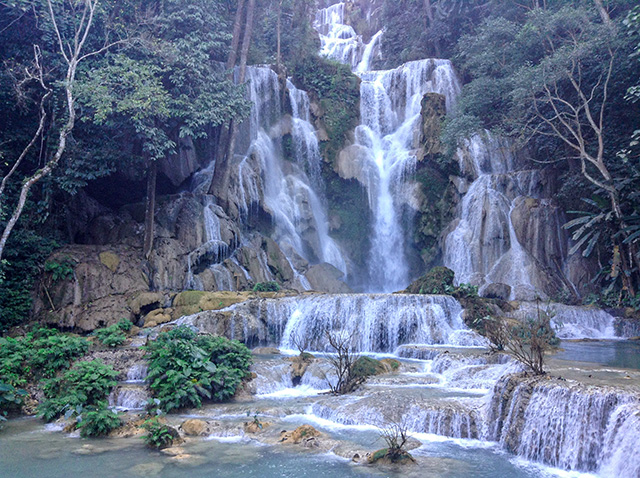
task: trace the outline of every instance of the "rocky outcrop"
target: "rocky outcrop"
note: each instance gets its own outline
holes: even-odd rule
[[[322,263],[310,267],[305,276],[313,290],[331,293],[349,293],[353,292],[341,279],[345,276],[342,272],[330,264],[326,263]]]

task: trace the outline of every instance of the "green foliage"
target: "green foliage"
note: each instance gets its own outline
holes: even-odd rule
[[[122,420],[118,413],[108,408],[105,403],[100,403],[95,406],[91,406],[85,407],[78,419],[77,429],[78,427],[82,437],[100,437],[108,435],[112,431],[122,425]]]
[[[455,272],[445,267],[439,266],[433,268],[425,275],[412,283],[407,289],[407,293],[418,294],[450,294],[454,289],[453,280],[454,282]]]
[[[175,437],[175,433],[172,428],[163,423],[161,423],[157,417],[155,417],[145,421],[142,426],[148,433],[142,437],[146,444],[151,448],[160,449],[168,447],[172,445]]]
[[[309,93],[312,99],[318,101],[323,112],[321,119],[326,129],[329,140],[320,142],[324,158],[333,163],[336,155],[343,147],[347,134],[357,126],[359,115],[360,80],[350,70],[348,66],[317,56],[302,58],[293,68],[293,80],[296,85]]]
[[[8,337],[0,339],[0,378],[17,387],[23,386],[30,380],[54,376],[57,372],[70,366],[73,360],[85,354],[89,347],[88,340],[59,333],[52,329],[38,328],[21,338],[16,339]]]
[[[29,316],[32,306],[32,292],[46,259],[57,244],[50,239],[46,238],[34,231],[23,228],[16,228],[10,237],[7,243],[0,266],[0,332],[16,325],[23,323]],[[4,224],[0,216],[0,226]]]
[[[125,332],[129,331],[133,325],[128,319],[122,319],[117,323],[105,328],[95,330],[93,333],[103,345],[110,347],[115,347],[121,345],[125,342],[126,338]]]
[[[2,421],[5,420],[8,413],[20,408],[27,393],[25,390],[16,388],[12,385],[3,381],[0,376],[0,426]]]
[[[256,283],[256,284],[253,288],[254,293],[255,292],[277,292],[281,290],[281,288],[279,284],[275,281],[269,281],[267,282],[262,282]]]
[[[247,375],[251,360],[250,351],[241,343],[224,338],[207,335],[198,335],[188,327],[183,326],[161,333],[156,340],[146,347],[149,366],[148,381],[155,397],[158,401],[159,408],[166,412],[187,407],[199,408],[204,400],[223,401],[233,396],[241,382]]]
[[[52,282],[57,282],[61,280],[65,280],[71,278],[73,275],[75,263],[72,259],[68,258],[62,258],[61,262],[55,261],[49,261],[45,263],[44,268],[44,272],[50,273]]]
[[[123,332],[128,332],[132,329],[133,325],[133,324],[129,319],[123,318],[116,324]]]
[[[102,362],[94,360],[89,362],[78,362],[69,370],[61,376],[44,381],[43,388],[45,399],[38,407],[39,415],[47,421],[52,421],[64,413],[68,416],[80,414],[85,407],[92,406],[99,408],[107,398],[111,390],[117,383],[115,379],[118,374],[111,366],[104,365]]]

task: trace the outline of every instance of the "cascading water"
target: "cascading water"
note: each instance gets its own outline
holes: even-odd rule
[[[409,280],[409,271],[405,251],[406,233],[401,225],[402,209],[401,199],[405,192],[405,179],[415,170],[417,141],[416,130],[421,110],[421,101],[425,93],[438,93],[445,96],[448,110],[452,107],[460,90],[460,85],[449,60],[425,60],[408,63],[394,70],[384,71],[368,71],[370,58],[375,44],[383,33],[378,32],[367,47],[363,48],[361,39],[350,26],[344,24],[344,4],[340,3],[318,12],[315,25],[320,34],[322,42],[321,54],[351,65],[361,79],[361,125],[356,128],[355,139],[364,159],[361,176],[368,193],[369,205],[374,216],[369,264],[369,291],[389,292],[406,287]]]

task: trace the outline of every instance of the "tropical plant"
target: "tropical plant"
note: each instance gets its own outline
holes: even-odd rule
[[[99,407],[107,398],[112,389],[117,383],[115,379],[118,374],[112,367],[106,365],[99,361],[95,360],[88,362],[78,362],[69,370],[61,376],[44,381],[43,386],[45,400],[41,402],[38,408],[39,415],[47,421],[51,421],[64,414],[68,417],[79,414],[88,406]]]
[[[142,426],[148,433],[142,436],[142,438],[149,447],[157,449],[165,448],[171,446],[177,435],[174,429],[163,423],[161,423],[157,417],[154,417],[145,421]]]
[[[281,290],[280,285],[275,281],[270,281],[266,282],[257,282],[253,288],[253,292],[277,292]]]
[[[105,402],[101,402],[93,406],[84,407],[81,414],[77,418],[78,422],[77,427],[80,431],[81,437],[100,437],[108,435],[112,431],[122,425],[122,420],[118,413],[108,408]]]
[[[188,327],[180,326],[170,331],[159,334],[158,338],[146,347],[149,370],[148,381],[160,408],[165,412],[186,407],[200,407],[203,400],[223,401],[234,395],[238,386],[247,375],[251,360],[250,351],[241,343],[224,338],[198,334]]]

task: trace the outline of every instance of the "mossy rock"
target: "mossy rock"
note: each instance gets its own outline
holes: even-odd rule
[[[383,363],[381,361],[364,356],[362,356],[357,359],[353,365],[352,371],[352,375],[357,378],[367,378],[365,377],[387,373],[388,371],[387,366]]]
[[[403,450],[392,452],[392,450],[388,448],[383,448],[370,455],[368,462],[370,464],[379,464],[388,465],[392,464],[397,465],[404,465],[417,463],[411,454]]]
[[[386,358],[379,361],[386,366],[384,367],[387,367],[387,371],[392,372],[398,370],[401,364],[399,360],[388,358]]]
[[[441,266],[433,268],[426,274],[410,284],[406,291],[407,293],[414,294],[446,294],[454,289],[453,281],[454,281],[455,274],[452,270]]]
[[[171,314],[173,319],[177,319],[183,316],[189,315],[208,310],[219,310],[244,301],[250,297],[250,292],[243,292],[221,291],[216,292],[196,291],[184,291],[176,295],[173,304],[174,308]]]

